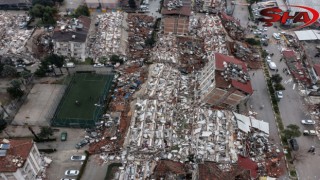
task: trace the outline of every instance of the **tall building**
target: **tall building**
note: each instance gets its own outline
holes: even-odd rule
[[[249,97],[253,92],[249,77],[247,68],[244,62],[232,57],[218,53],[214,53],[214,55],[210,57],[208,62],[203,69],[199,74],[198,79],[199,86],[198,87],[198,93],[200,97],[201,101],[207,104],[218,107],[232,108],[239,104],[242,101]]]
[[[87,56],[86,50],[87,38],[88,33],[90,28],[91,20],[89,17],[84,16],[80,16],[80,17],[76,19],[76,18],[69,19],[66,21],[59,21],[58,25],[57,26],[54,30],[53,37],[52,36],[54,47],[54,53],[68,57],[72,57],[78,59],[76,60],[84,61]]]
[[[40,154],[35,144],[32,139],[12,139],[8,140],[4,139],[0,142],[0,180],[35,180],[41,171],[41,161]]]

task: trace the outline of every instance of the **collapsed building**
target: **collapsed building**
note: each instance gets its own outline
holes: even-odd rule
[[[88,49],[91,58],[97,59],[101,57],[106,57],[110,56],[114,54],[126,55],[127,33],[124,31],[128,28],[126,24],[125,19],[127,19],[127,14],[119,11],[114,12],[110,12],[98,15],[97,16],[98,20],[96,24],[96,33],[90,37],[90,45]]]
[[[214,55],[209,57],[209,61],[202,70],[198,74],[199,85],[198,90],[198,94],[202,102],[206,103],[212,106],[215,106],[227,108],[233,108],[240,103],[248,98],[253,92],[253,90],[250,81],[250,77],[245,63],[232,57],[224,55],[219,53],[215,53]]]
[[[65,20],[57,21],[57,25],[54,30],[52,38],[54,46],[54,53],[68,57],[76,58],[77,60],[84,61],[87,56],[86,50],[87,42],[87,36],[90,28],[91,20],[89,17],[83,16],[78,17],[80,18],[74,18]]]
[[[207,162],[211,162],[216,163],[223,172],[231,171],[235,164],[237,164],[239,158],[246,159],[253,156],[257,161],[253,162],[257,167],[259,162],[261,167],[265,167],[263,155],[272,149],[268,142],[269,127],[268,123],[258,120],[253,117],[249,117],[228,111],[214,110],[198,101],[195,87],[197,82],[192,76],[183,75],[177,69],[167,65],[158,63],[150,66],[148,80],[140,90],[136,100],[133,103],[131,120],[122,151],[119,157],[123,166],[117,176],[118,179],[148,179],[188,177],[197,176],[200,170],[198,166]],[[250,177],[256,177],[257,172]],[[242,169],[248,169],[246,166]],[[257,141],[250,141],[253,139]]]
[[[0,13],[0,25],[1,29],[0,34],[1,41],[0,42],[0,55],[9,54],[29,54],[26,47],[25,46],[28,40],[31,36],[33,32],[33,29],[24,29],[28,19],[31,18],[24,15],[20,15],[12,14],[8,12],[2,12],[4,13]]]

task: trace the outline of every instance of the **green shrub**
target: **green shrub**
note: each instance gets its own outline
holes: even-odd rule
[[[290,175],[294,177],[296,177],[296,175],[297,177],[296,170],[290,170]]]

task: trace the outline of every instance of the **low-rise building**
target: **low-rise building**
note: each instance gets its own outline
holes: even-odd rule
[[[223,107],[234,107],[244,100],[248,98],[253,92],[247,68],[244,62],[229,56],[218,53],[213,54],[215,55],[209,57],[209,60],[207,64],[200,73],[198,77],[199,83],[198,91],[200,98],[203,102],[212,106]]]
[[[7,180],[35,180],[41,172],[41,164],[42,160],[41,159],[40,154],[35,144],[32,139],[11,139],[9,140],[3,139],[0,145],[0,179]]]
[[[84,16],[80,16],[79,18],[68,19],[67,21],[59,21],[57,26],[54,30],[53,37],[52,36],[54,47],[54,53],[68,57],[72,57],[78,59],[76,60],[84,61],[87,56],[86,50],[87,38],[88,33],[90,28],[91,19],[88,17]]]

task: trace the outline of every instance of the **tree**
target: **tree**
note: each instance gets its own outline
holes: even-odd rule
[[[129,0],[128,3],[130,7],[130,8],[135,9],[136,9],[136,4],[135,0]]]
[[[145,44],[148,46],[152,47],[155,43],[156,42],[154,38],[153,37],[149,37],[151,38],[147,38],[145,41]]]
[[[269,54],[266,50],[263,50],[262,53],[262,57],[263,59],[267,57]]]
[[[248,38],[245,40],[248,44],[253,45],[260,45],[260,41],[253,38]]]
[[[90,16],[90,12],[88,7],[85,5],[80,5],[80,7],[79,5],[75,11],[74,16],[77,17],[82,16],[80,15],[87,16],[89,17]]]
[[[4,66],[4,65],[0,60],[0,74],[1,76]]]
[[[279,82],[280,84],[283,78],[279,75],[281,74],[275,74],[273,75],[272,75],[271,79],[274,83],[278,84]]]
[[[290,139],[301,136],[300,127],[294,124],[289,124],[291,125],[288,125],[286,129],[283,130],[283,134],[286,139]]]
[[[21,90],[21,84],[22,84],[20,80],[18,79],[12,79],[14,80],[10,81],[10,83],[12,86],[13,87],[18,89]]]
[[[50,137],[48,136],[52,136],[54,131],[53,130],[51,127],[41,127],[40,133],[38,135],[39,137],[44,139]]]
[[[104,56],[98,59],[99,63],[106,64],[106,63],[108,60],[108,58]]]
[[[48,56],[45,59],[45,61],[49,62],[59,68],[61,74],[63,74],[62,69],[61,69],[63,66],[65,62],[65,60],[63,56],[61,56],[54,54],[52,54]]]
[[[123,64],[124,60],[123,62],[123,58],[122,60],[118,55],[113,55],[110,57],[110,61],[114,64],[118,63]]]
[[[7,90],[8,94],[9,93],[11,97],[15,99],[18,98],[22,97],[24,93],[21,89],[11,86],[12,87],[8,87]]]
[[[34,16],[35,17],[41,18],[42,22],[46,24],[53,24],[55,23],[54,16],[57,12],[57,10],[53,7],[48,6],[44,6],[40,4],[37,4],[33,6],[32,9],[29,10],[30,15]]]
[[[2,72],[2,76],[7,77],[16,77],[17,75],[17,71],[15,67],[8,65],[4,65],[3,68]]]
[[[29,78],[33,75],[28,71],[23,71],[20,73],[22,78],[25,80],[25,84],[28,84],[29,80]]]
[[[39,77],[45,77],[47,72],[48,72],[50,71],[48,62],[46,61],[41,61],[41,62],[38,68],[35,72],[35,75]]]
[[[286,89],[285,88],[281,83],[278,83],[274,85],[274,89],[277,91],[281,91]]]

